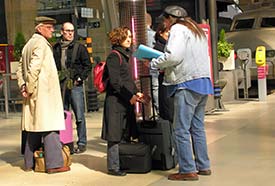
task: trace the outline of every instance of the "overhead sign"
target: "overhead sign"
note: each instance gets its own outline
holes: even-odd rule
[[[86,18],[93,18],[94,17],[93,14],[93,9],[91,8],[81,8],[81,17]]]

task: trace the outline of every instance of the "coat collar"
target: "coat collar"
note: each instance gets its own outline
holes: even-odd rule
[[[48,45],[52,48],[52,46],[46,38],[40,34],[36,32],[36,33],[33,34],[35,35],[31,36],[36,39],[43,39],[47,44]]]
[[[127,58],[127,60],[130,58],[131,54],[132,53],[130,49],[126,48],[128,49],[126,49],[120,46],[113,46],[112,49],[115,50],[119,51],[121,54]]]

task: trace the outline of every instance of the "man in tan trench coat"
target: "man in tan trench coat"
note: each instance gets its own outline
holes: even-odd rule
[[[70,170],[70,167],[64,167],[64,161],[62,155],[62,145],[59,138],[59,130],[64,130],[65,128],[63,107],[58,76],[51,45],[48,41],[52,36],[54,29],[53,25],[56,21],[54,19],[47,17],[37,17],[35,20],[35,32],[23,49],[21,58],[17,72],[18,83],[23,99],[22,130],[27,131],[27,138],[24,155],[25,165],[25,170],[30,171],[34,168],[33,153],[40,147],[42,139],[44,144],[46,169],[48,173],[64,172]]]

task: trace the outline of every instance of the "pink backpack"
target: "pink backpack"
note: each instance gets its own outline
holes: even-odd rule
[[[106,63],[105,61],[102,61],[97,64],[96,65],[93,70],[94,81],[92,82],[94,82],[94,86],[97,90],[100,94],[101,93],[105,92],[106,88],[107,82],[109,78],[107,78],[104,80],[103,81],[103,76]],[[115,53],[119,56],[120,64],[120,65],[122,64],[122,60],[121,56],[119,52],[115,50],[111,50],[113,51],[110,53]]]

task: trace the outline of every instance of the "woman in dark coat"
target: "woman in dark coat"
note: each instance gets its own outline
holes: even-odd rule
[[[104,106],[103,120],[102,135],[102,139],[107,140],[107,162],[108,174],[119,176],[123,176],[127,174],[120,170],[119,159],[119,143],[122,141],[128,141],[132,135],[131,131],[136,122],[134,107],[137,101],[141,101],[143,95],[139,93],[131,74],[129,60],[131,53],[129,49],[132,43],[132,34],[128,27],[118,27],[111,31],[109,35],[109,38],[111,42],[113,51],[108,55],[106,62],[106,66],[104,74],[104,78],[108,78],[108,81],[106,89],[106,96]]]

